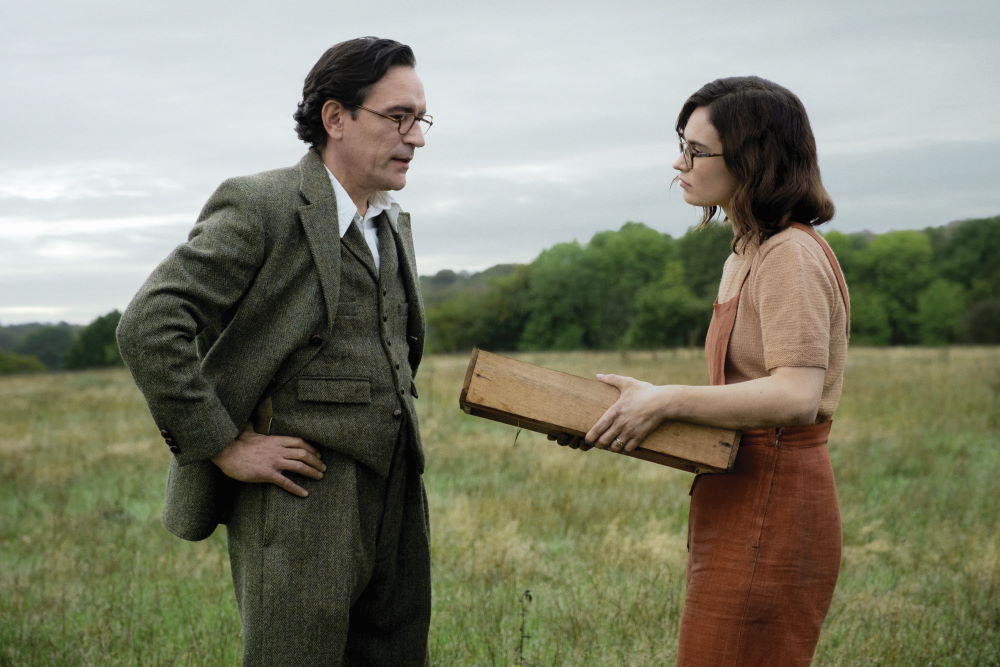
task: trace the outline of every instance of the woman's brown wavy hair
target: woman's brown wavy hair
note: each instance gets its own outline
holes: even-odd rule
[[[699,107],[707,107],[711,122],[721,138],[725,163],[739,183],[726,212],[734,228],[733,250],[744,247],[748,241],[761,242],[788,227],[793,221],[817,226],[833,218],[835,207],[821,181],[815,141],[804,106],[795,94],[780,85],[756,76],[720,78],[707,84],[687,99],[679,113],[675,128],[681,138],[692,111]],[[718,206],[704,207],[700,226],[706,226],[717,214]]]

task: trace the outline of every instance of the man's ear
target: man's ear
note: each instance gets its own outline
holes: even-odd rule
[[[328,137],[338,139],[342,136],[345,116],[349,111],[338,101],[331,99],[324,102],[321,112],[321,118]]]

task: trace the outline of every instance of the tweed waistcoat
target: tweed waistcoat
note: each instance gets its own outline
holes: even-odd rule
[[[400,268],[396,244],[384,213],[379,219],[378,232],[380,268],[376,271],[371,253],[356,225],[352,225],[340,244],[341,288],[332,336],[327,340],[315,335],[309,343],[322,348],[294,376],[283,381],[272,395],[271,434],[296,436],[314,444],[345,454],[382,475],[388,474],[394,447],[401,427],[408,428],[419,455],[419,445],[413,401],[413,385],[406,331],[409,309]],[[297,362],[293,357],[286,364],[296,366]],[[276,376],[284,378],[283,368]]]

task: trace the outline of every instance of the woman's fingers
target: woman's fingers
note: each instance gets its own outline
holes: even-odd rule
[[[614,422],[616,414],[617,403],[610,408],[599,418],[585,435],[584,439],[588,442],[600,447],[602,446],[601,439],[608,431]],[[605,447],[610,443],[610,439],[602,445]]]
[[[623,376],[615,374],[597,374],[596,378],[600,381],[613,386],[622,391],[634,385],[640,384],[640,381],[630,376]]]
[[[561,446],[567,446],[573,449],[579,449],[584,451],[588,450],[592,447],[586,444],[581,436],[571,435],[563,432],[547,434],[547,439],[555,441]]]

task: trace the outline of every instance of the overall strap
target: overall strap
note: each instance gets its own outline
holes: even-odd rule
[[[814,238],[823,250],[835,274],[845,308],[847,333],[850,334],[850,302],[846,283],[840,266],[832,249],[822,236],[816,232],[812,226],[795,222],[791,226],[807,233]]]

